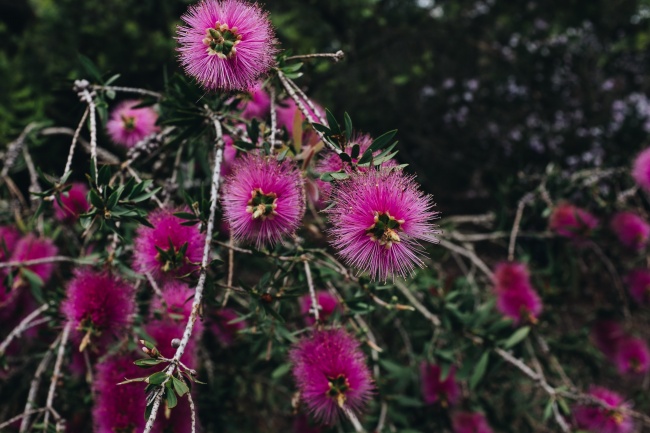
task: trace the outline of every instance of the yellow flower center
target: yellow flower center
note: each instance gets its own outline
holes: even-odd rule
[[[221,24],[218,20],[215,24],[214,28],[206,28],[206,36],[203,40],[203,44],[207,46],[207,53],[211,56],[215,55],[222,59],[228,59],[234,57],[237,51],[236,47],[241,41],[242,37],[238,32],[237,27],[229,28],[228,24]]]
[[[372,241],[377,242],[388,250],[392,247],[394,243],[400,243],[400,238],[398,233],[403,230],[401,228],[405,221],[403,220],[398,220],[387,212],[374,212],[374,223],[366,229],[366,235],[370,237]]]

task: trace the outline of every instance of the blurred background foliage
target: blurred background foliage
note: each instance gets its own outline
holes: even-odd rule
[[[491,0],[277,0],[265,5],[270,12],[283,48],[299,53],[344,50],[346,55],[345,63],[312,62],[301,82],[317,100],[340,116],[344,110],[351,113],[358,128],[377,135],[389,127],[398,127],[402,161],[410,164],[427,190],[435,194],[443,210],[479,211],[494,203],[497,185],[517,185],[520,173],[541,172],[549,162],[569,168],[598,165],[628,165],[631,157],[646,144],[650,127],[650,104],[645,95],[648,86],[650,1],[644,0],[591,1],[557,0],[515,2]],[[165,72],[178,70],[173,36],[180,17],[190,2],[174,0],[114,0],[107,2],[80,0],[0,0],[0,142],[4,144],[14,139],[29,121],[48,119],[59,125],[74,126],[83,110],[71,89],[71,81],[84,75],[77,54],[88,56],[104,73],[122,73],[121,84],[162,90]],[[48,155],[43,160],[59,164],[65,155]],[[507,190],[518,198],[522,191],[515,187]]]

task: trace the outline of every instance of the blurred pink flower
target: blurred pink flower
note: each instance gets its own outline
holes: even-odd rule
[[[559,235],[567,238],[580,240],[589,237],[590,233],[598,224],[598,219],[585,210],[568,203],[560,203],[555,208],[550,216],[549,225],[550,229]]]
[[[10,226],[0,226],[0,262],[4,261],[10,256],[19,240],[21,235],[17,228]]]
[[[636,182],[638,186],[646,190],[646,191],[650,191],[650,148],[647,148],[638,154],[634,162],[632,170],[632,176]]]
[[[531,284],[529,272],[527,267],[524,263],[514,262],[502,262],[496,265],[494,276],[494,291],[497,297],[497,309],[505,316],[511,318],[517,323],[526,323],[533,324],[537,322],[537,318],[542,310],[542,303],[539,296]]]
[[[591,387],[589,394],[604,403],[606,407],[593,404],[579,405],[573,408],[573,413],[579,428],[588,430],[595,433],[630,433],[634,428],[633,421],[629,415],[625,413],[622,409],[629,409],[630,407],[619,394],[604,388],[598,387]]]
[[[138,100],[128,100],[122,102],[115,107],[106,126],[110,138],[117,144],[130,148],[134,147],[137,143],[146,137],[159,130],[155,124],[158,118],[156,111],[151,107],[133,108],[142,102]]]
[[[182,281],[176,280],[166,281],[161,290],[162,297],[156,295],[151,303],[151,314],[168,315],[178,321],[185,321],[190,317],[193,302],[194,290]]]
[[[244,119],[251,119],[255,118],[260,119],[264,119],[270,114],[270,96],[263,88],[260,83],[258,83],[242,104],[243,108],[241,115]]]
[[[54,256],[58,253],[58,249],[50,239],[39,238],[32,234],[28,234],[17,242],[13,251],[10,261],[28,261],[47,258]],[[25,268],[37,275],[44,283],[48,282],[54,269],[55,263],[42,263],[26,266]],[[14,287],[25,285],[25,280],[19,275],[14,282]]]
[[[647,245],[650,234],[650,225],[645,220],[635,213],[631,212],[620,212],[615,214],[611,221],[611,227],[621,243],[626,247],[630,249],[638,252],[644,249]]]
[[[305,209],[305,199],[302,175],[293,162],[287,159],[280,162],[273,158],[247,154],[236,161],[232,175],[225,181],[222,199],[224,215],[230,226],[232,235],[236,239],[255,243],[258,249],[266,245],[272,246],[286,236],[292,235],[300,225]]]
[[[61,306],[61,310],[74,329],[78,331],[82,350],[89,342],[96,350],[104,350],[109,342],[123,335],[131,325],[136,308],[134,287],[112,274],[105,272],[97,272],[87,268],[82,268],[77,270],[72,280],[67,284],[66,299]]]
[[[629,272],[624,279],[633,298],[639,303],[643,305],[650,305],[650,271],[646,269],[636,269]]]
[[[620,374],[639,374],[646,373],[650,366],[650,351],[646,342],[638,338],[630,337],[626,337],[618,341],[616,352],[614,357],[614,361]]]
[[[435,235],[439,233],[431,222],[439,213],[433,210],[434,204],[431,196],[420,191],[414,177],[397,170],[392,171],[382,169],[369,171],[365,173],[352,173],[348,179],[336,183],[335,188],[331,195],[333,206],[324,211],[332,225],[330,242],[345,262],[363,272],[368,272],[372,280],[387,280],[389,276],[399,275],[405,277],[411,273],[416,266],[423,266],[422,258],[425,252],[419,241],[436,242]]]
[[[371,396],[374,387],[364,354],[361,352],[358,341],[341,329],[331,329],[329,330],[317,330],[309,337],[304,338],[294,345],[290,352],[290,358],[293,365],[293,374],[302,398],[311,414],[319,421],[331,425],[340,416],[343,406],[352,411],[357,413],[363,410]]]
[[[276,52],[274,34],[268,15],[258,5],[239,0],[203,0],[189,8],[181,18],[186,24],[177,28],[180,61],[187,74],[193,77],[208,90],[249,90],[254,86],[260,76],[266,73],[274,63],[274,56]]]
[[[197,270],[201,261],[205,235],[201,234],[196,226],[182,226],[183,220],[173,215],[177,211],[188,211],[184,209],[174,210],[170,209],[157,209],[148,216],[153,228],[142,225],[138,228],[134,242],[134,252],[133,263],[135,271],[143,273],[150,273],[156,278],[161,279],[178,278]]]
[[[500,291],[514,291],[519,290],[532,289],[528,267],[525,263],[517,262],[501,262],[496,265],[494,272],[494,278],[495,290]]]
[[[319,317],[321,322],[326,322],[331,315],[339,308],[339,303],[335,296],[327,291],[316,291],[316,297],[319,307]],[[313,325],[315,322],[314,314],[309,312],[312,308],[312,300],[310,294],[306,294],[300,298],[300,312],[305,321],[309,325]]]
[[[288,98],[277,105],[276,109],[277,113],[277,122],[278,128],[285,127],[290,135],[293,135],[294,122],[298,119],[305,122],[305,118],[304,116],[293,99]],[[314,103],[314,105],[316,112],[309,107],[306,103],[302,103],[314,122],[321,123],[318,119],[317,112],[321,117],[325,117],[325,110],[319,105]]]
[[[430,405],[438,403],[444,408],[452,406],[458,401],[460,394],[460,388],[455,379],[456,366],[451,366],[447,376],[443,381],[441,377],[442,371],[439,365],[422,362],[420,365],[420,374],[422,395],[425,402]]]
[[[90,207],[90,205],[87,199],[88,189],[84,183],[74,182],[70,190],[60,195],[60,199],[63,206],[62,208],[57,200],[54,201],[55,218],[60,221],[68,223],[76,222],[80,215],[88,211]]]
[[[233,138],[229,135],[224,135],[223,138],[224,141],[223,158],[221,167],[220,172],[223,177],[229,176],[232,172],[233,167],[237,154],[237,150],[234,146],[234,142]]]
[[[452,415],[452,425],[455,433],[491,433],[493,432],[483,414],[476,412],[457,412]]]

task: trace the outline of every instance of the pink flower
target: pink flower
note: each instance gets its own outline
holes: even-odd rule
[[[632,176],[636,182],[638,186],[646,190],[646,191],[650,191],[650,148],[647,148],[638,154],[634,162],[632,170]]]
[[[229,323],[238,319],[239,319],[239,315],[233,310],[229,308],[223,308],[214,313],[211,323],[210,329],[220,344],[224,347],[231,346],[239,332],[247,327],[246,321],[238,321],[234,323]]]
[[[595,345],[604,355],[613,360],[618,350],[619,341],[624,338],[626,334],[622,327],[617,322],[610,320],[601,320],[594,325],[591,331],[591,338]]]
[[[243,104],[243,109],[241,116],[245,119],[251,119],[255,118],[260,119],[264,119],[270,114],[270,97],[260,84],[258,83]]]
[[[224,141],[223,158],[221,167],[220,172],[223,177],[229,176],[232,172],[233,167],[237,154],[237,150],[234,146],[234,141],[232,137],[228,135],[223,136]]]
[[[643,269],[636,269],[631,271],[626,275],[625,280],[626,284],[628,285],[629,291],[633,298],[639,303],[645,305],[650,304],[650,271]]]
[[[54,256],[58,253],[58,249],[50,239],[41,239],[32,234],[28,234],[17,242],[10,261],[27,261],[46,258]],[[36,274],[44,283],[48,282],[54,269],[55,263],[44,263],[26,266],[25,268]],[[19,275],[14,284],[15,287],[23,285],[26,281]]]
[[[267,72],[274,63],[274,56],[276,52],[274,34],[267,14],[258,5],[239,0],[204,0],[190,8],[181,18],[187,25],[178,27],[178,36],[180,61],[187,74],[193,77],[208,90],[247,90],[253,87],[259,77]]]
[[[291,136],[293,133],[294,122],[298,121],[302,122],[306,119],[293,99],[287,98],[276,106],[278,128],[285,127]],[[317,111],[312,110],[306,103],[303,103],[304,107],[310,115],[313,121],[320,123],[317,114],[324,118],[325,110],[317,104],[313,104]]]
[[[626,247],[630,249],[638,252],[644,249],[648,242],[650,234],[650,225],[642,218],[638,215],[632,212],[619,212],[611,219],[611,227],[621,243]]]
[[[430,364],[423,361],[420,365],[421,389],[424,402],[430,405],[438,403],[444,407],[453,406],[458,400],[460,393],[460,389],[455,379],[455,366],[451,367],[446,378],[442,381],[441,376],[442,370],[438,365]]]
[[[381,279],[385,280],[390,276],[396,274],[405,276],[411,273],[416,265],[422,267],[425,252],[418,240],[436,242],[435,234],[439,233],[430,222],[438,213],[432,210],[434,205],[432,198],[419,190],[413,176],[409,176],[400,171],[370,170],[365,173],[352,173],[348,179],[337,183],[331,197],[334,206],[325,211],[332,226],[329,232],[332,236],[331,243],[345,262],[363,272],[367,271],[373,280]]]
[[[136,308],[134,287],[120,279],[116,276],[106,272],[97,272],[86,268],[77,270],[74,277],[68,284],[66,292],[67,298],[62,304],[61,310],[74,329],[85,335],[82,340],[80,347],[81,351],[91,341],[94,347],[101,350],[105,348],[107,343],[122,335],[131,325]]]
[[[11,226],[0,226],[0,262],[5,261],[11,254],[14,249],[20,238],[20,233],[15,227]]]
[[[326,322],[331,315],[337,310],[339,309],[339,303],[335,296],[326,291],[317,291],[316,296],[317,302],[320,307],[319,310],[319,317],[321,322]],[[312,309],[312,301],[310,293],[300,297],[300,311],[305,321],[309,325],[313,325],[315,322],[314,314],[309,311]]]
[[[273,245],[286,236],[292,235],[301,223],[305,208],[305,200],[302,176],[300,172],[290,160],[286,159],[280,162],[273,158],[247,154],[235,162],[232,175],[225,181],[222,201],[224,212],[224,217],[229,223],[233,237],[238,240],[255,242],[258,249],[265,245]]]
[[[560,203],[553,211],[550,217],[549,228],[561,236],[573,239],[582,239],[588,237],[593,229],[598,225],[598,219],[588,212],[580,208],[568,203]]]
[[[106,126],[110,138],[117,144],[130,148],[134,147],[137,143],[153,133],[157,132],[159,129],[155,124],[159,116],[152,107],[133,108],[142,102],[138,100],[127,100],[119,104],[112,112],[110,118]]]
[[[63,207],[60,206],[58,200],[54,200],[55,217],[57,220],[68,223],[75,222],[79,217],[79,215],[88,211],[90,207],[87,199],[88,189],[85,184],[78,182],[72,184],[72,187],[68,191],[61,194],[60,199]]]
[[[311,414],[320,422],[331,424],[339,417],[343,406],[352,411],[357,413],[363,410],[371,396],[374,387],[364,356],[359,347],[358,341],[341,329],[331,329],[329,330],[317,330],[309,337],[301,339],[291,350],[289,355],[293,366],[293,374],[302,398]]]
[[[170,209],[157,209],[149,215],[149,221],[155,227],[151,228],[144,226],[139,226],[134,242],[134,257],[133,262],[135,270],[142,273],[150,273],[157,278],[178,278],[197,270],[202,257],[205,236],[199,232],[196,226],[182,226],[183,220],[172,214],[177,211]]]
[[[488,424],[483,414],[476,412],[457,412],[452,415],[452,425],[455,433],[492,433],[492,430]]]
[[[650,366],[650,351],[645,341],[638,338],[627,337],[618,341],[616,353],[614,359],[617,368],[621,374],[639,374],[647,372]]]
[[[528,269],[525,264],[516,262],[503,262],[496,265],[494,276],[494,290],[497,297],[497,309],[505,316],[511,318],[517,323],[528,323],[533,324],[537,322],[537,318],[542,309],[542,305],[541,300],[531,283]]]
[[[141,369],[133,364],[135,357],[130,355],[111,355],[96,365],[95,379],[93,388],[95,397],[93,413],[94,433],[136,432],[144,430],[145,422],[143,415],[145,408],[145,401],[141,382],[116,385],[127,379],[131,379],[147,375],[148,371]]]
[[[573,411],[578,427],[596,433],[630,433],[634,428],[633,419],[624,411],[630,407],[619,394],[604,388],[598,387],[592,387],[589,394],[604,403],[606,407],[593,404],[576,406]]]

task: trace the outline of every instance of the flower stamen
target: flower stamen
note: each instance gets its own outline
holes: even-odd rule
[[[246,212],[252,214],[252,218],[256,219],[260,218],[263,222],[267,218],[271,220],[279,213],[276,212],[277,206],[277,194],[273,193],[265,194],[261,188],[255,188],[251,193],[251,199],[247,202]]]
[[[237,27],[229,28],[228,24],[221,24],[218,20],[215,24],[214,28],[206,28],[206,36],[203,40],[203,44],[207,46],[207,53],[211,56],[216,55],[222,59],[229,59],[235,56],[237,51],[236,47],[241,41],[242,35],[238,33]]]
[[[374,212],[374,223],[366,229],[366,235],[370,237],[372,241],[377,242],[386,249],[390,249],[394,243],[400,243],[401,241],[398,232],[402,231],[401,226],[406,222],[402,219],[398,220],[387,212]]]
[[[350,386],[349,382],[346,377],[342,373],[335,378],[328,377],[329,385],[329,389],[327,392],[327,396],[335,400],[340,408],[345,404],[346,398],[345,393],[350,390]]]

